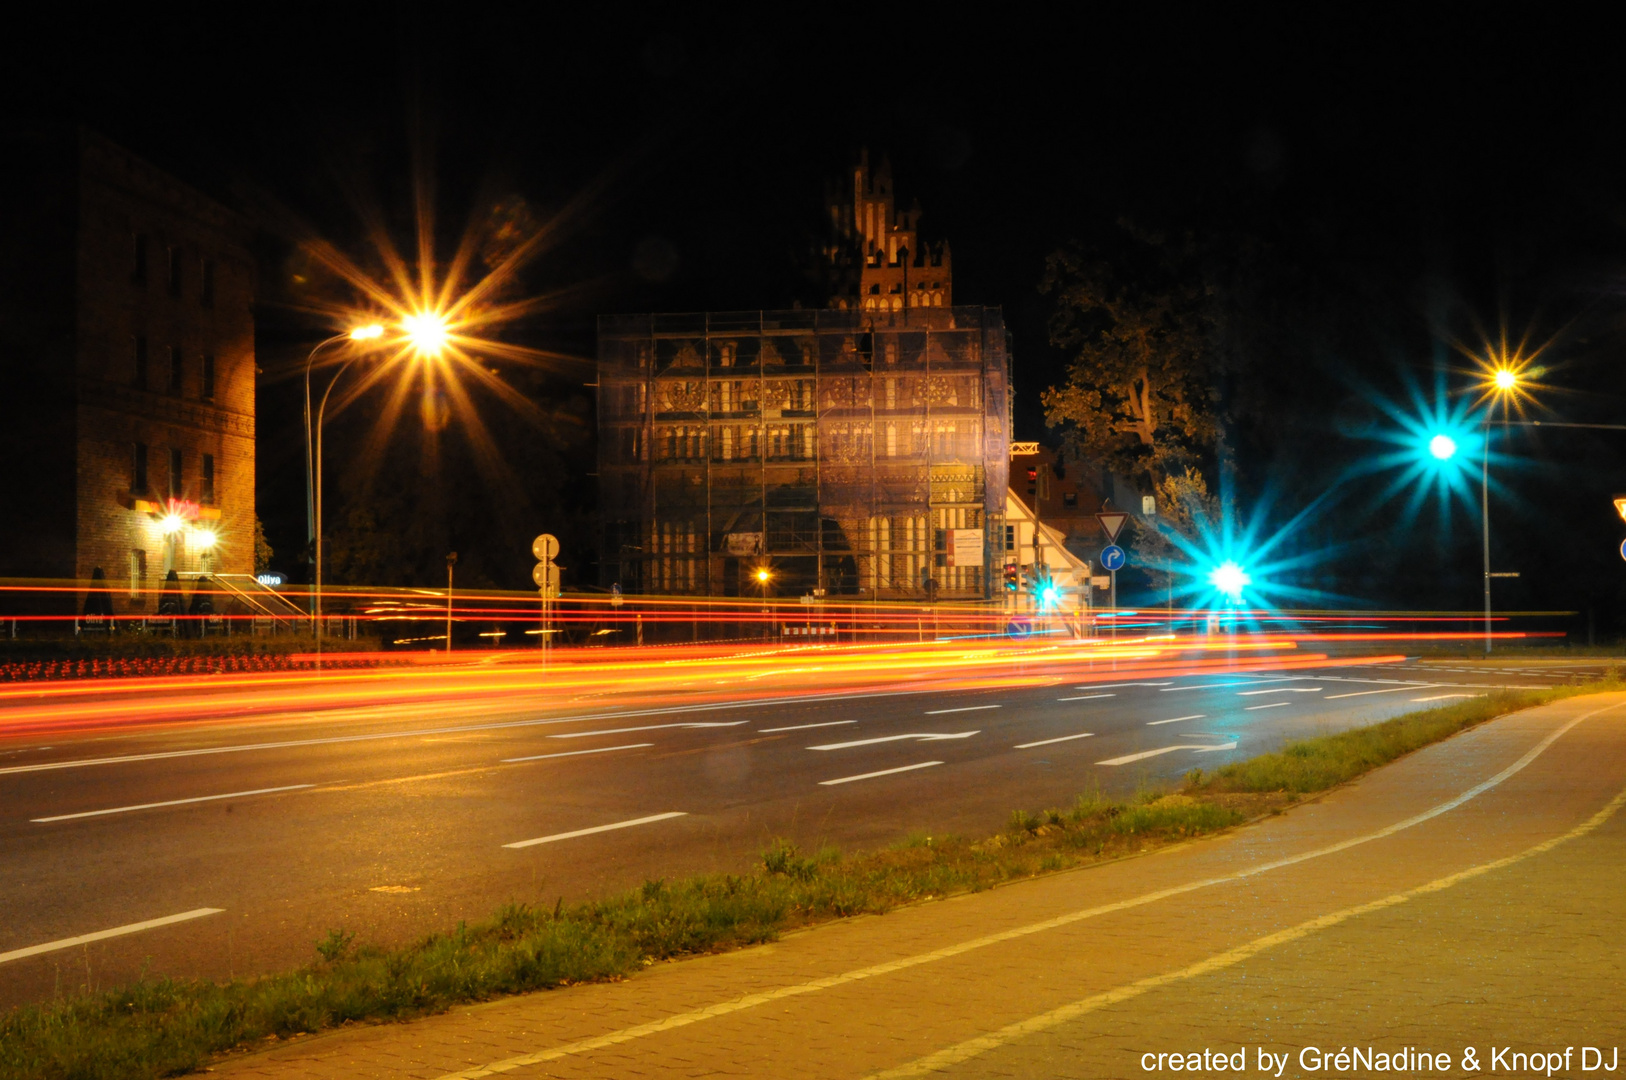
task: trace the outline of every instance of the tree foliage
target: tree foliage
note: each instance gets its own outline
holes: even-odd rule
[[[1211,492],[1201,471],[1188,465],[1179,472],[1165,475],[1155,484],[1154,491],[1157,502],[1156,517],[1134,519],[1131,545],[1136,557],[1135,564],[1143,568],[1156,589],[1169,590],[1176,575],[1173,568],[1184,561],[1177,538],[1193,543],[1199,542],[1202,530],[1219,528],[1224,510],[1220,499]]]
[[[1066,383],[1043,392],[1047,423],[1063,427],[1082,454],[1125,476],[1143,476],[1153,483],[1189,462],[1210,460],[1222,436],[1218,381],[1222,369],[1214,292],[1202,270],[1198,248],[1191,239],[1141,232],[1125,226],[1113,251],[1069,246],[1049,256],[1042,288],[1055,305],[1050,325],[1051,342],[1071,354]]]

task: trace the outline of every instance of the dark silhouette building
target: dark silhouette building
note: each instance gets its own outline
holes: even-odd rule
[[[7,509],[0,536],[0,577],[88,581],[102,567],[118,614],[154,612],[156,586],[172,568],[183,578],[209,572],[253,573],[255,367],[253,325],[254,270],[247,226],[227,209],[94,133],[68,128],[34,127],[5,130],[0,158],[0,365],[6,391],[0,399],[0,444],[9,467],[0,471],[0,501]],[[63,607],[84,599],[63,593]]]

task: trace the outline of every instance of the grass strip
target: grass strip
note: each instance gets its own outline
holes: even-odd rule
[[[218,983],[205,980],[149,979],[116,990],[19,1007],[0,1018],[0,1078],[11,1080],[129,1080],[176,1075],[199,1068],[216,1055],[355,1022],[410,1019],[472,1001],[583,982],[620,979],[656,961],[768,942],[787,930],[839,917],[882,912],[907,904],[1100,861],[1224,829],[1310,793],[1328,789],[1429,743],[1504,713],[1579,693],[1619,688],[1614,678],[1607,683],[1491,696],[1404,716],[1364,729],[1296,742],[1277,752],[1190,776],[1180,792],[1147,791],[1123,803],[1088,793],[1067,810],[1015,811],[1003,832],[976,842],[957,836],[913,835],[885,850],[846,856],[830,847],[807,855],[783,840],[771,844],[750,874],[697,876],[673,882],[654,880],[609,899],[549,908],[513,902],[487,919],[392,950],[356,944],[354,934],[339,928],[316,946],[318,960],[295,972]]]

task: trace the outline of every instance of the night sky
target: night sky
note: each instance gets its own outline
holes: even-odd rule
[[[1621,424],[1621,298],[1626,257],[1626,90],[1610,36],[1570,19],[1501,21],[1484,10],[1425,23],[1357,7],[1348,18],[1284,21],[1209,10],[1142,20],[1090,13],[1055,22],[1033,10],[914,7],[806,7],[792,17],[619,9],[599,19],[409,8],[265,9],[257,23],[220,23],[218,7],[43,22],[5,74],[8,113],[85,123],[233,206],[284,205],[346,248],[361,251],[359,220],[345,193],[363,188],[408,242],[414,151],[431,163],[443,250],[495,200],[520,200],[559,237],[526,273],[527,291],[565,290],[557,306],[508,332],[513,341],[590,357],[597,313],[768,308],[809,297],[803,270],[826,188],[862,146],[891,159],[900,195],[924,205],[923,231],[953,244],[956,302],[1002,306],[1015,337],[1018,436],[1049,440],[1037,394],[1063,377],[1066,359],[1047,343],[1044,257],[1067,242],[1102,245],[1121,221],[1212,238],[1253,251],[1245,385],[1227,385],[1239,516],[1273,528],[1374,453],[1380,399],[1467,381],[1453,346],[1506,330],[1547,346],[1543,420]],[[1626,489],[1626,432],[1520,431],[1497,437],[1494,562],[1525,576],[1498,589],[1499,606],[1594,611],[1599,634],[1626,632],[1626,566],[1616,549],[1626,531],[1608,497]],[[504,372],[551,414],[550,431],[494,418],[492,433],[516,451],[504,484],[469,483],[454,461],[404,501],[443,522],[420,541],[474,552],[470,573],[495,585],[522,587],[531,559],[509,539],[558,522],[578,565],[591,538],[590,367],[561,363],[543,375]],[[1382,498],[1386,475],[1355,483],[1283,547],[1316,556],[1294,574],[1334,604],[1473,609],[1480,599],[1477,474],[1469,501],[1407,513],[1407,495]],[[274,546],[289,553],[303,540],[303,472],[287,370],[325,330],[291,307],[292,250],[270,230],[262,246],[260,508]],[[410,446],[375,466],[391,476],[418,460]],[[352,470],[339,485],[355,497],[367,479]],[[1585,614],[1566,627],[1585,637]]]

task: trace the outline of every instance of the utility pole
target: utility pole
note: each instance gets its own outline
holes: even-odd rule
[[[452,650],[452,622],[453,600],[453,571],[458,557],[456,552],[450,552],[446,558],[448,577],[447,601],[446,610],[446,651],[449,655]]]

